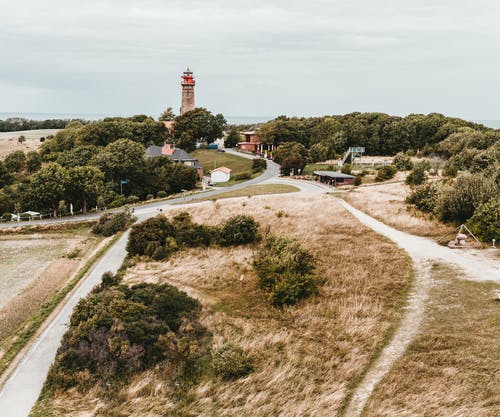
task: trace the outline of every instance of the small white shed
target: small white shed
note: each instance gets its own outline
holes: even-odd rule
[[[230,180],[231,173],[232,169],[225,167],[218,167],[220,168],[213,169],[211,172],[211,183],[217,183],[226,182]]]

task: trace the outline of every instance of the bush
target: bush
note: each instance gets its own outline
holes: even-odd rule
[[[453,222],[458,224],[463,223],[467,220],[472,217],[476,209],[498,195],[498,189],[494,179],[481,174],[463,174],[456,179],[452,185],[445,187],[439,196],[436,208],[441,220]]]
[[[351,164],[347,163],[345,164],[343,164],[342,168],[341,166],[341,171],[342,173],[350,175],[352,171],[352,167]]]
[[[139,202],[140,200],[139,196],[131,195],[127,197],[127,203],[130,204],[135,204]]]
[[[434,212],[439,194],[439,187],[435,184],[423,184],[413,188],[411,192],[406,199],[406,203],[410,204],[414,206],[421,211],[430,213]]]
[[[260,287],[268,292],[272,304],[276,306],[292,305],[314,293],[317,289],[317,280],[311,275],[315,267],[313,257],[309,252],[301,248],[299,243],[295,240],[283,237],[269,236],[255,255],[253,263],[258,275]]]
[[[257,158],[252,160],[252,170],[254,173],[264,171],[267,167],[267,161],[263,158]]]
[[[165,198],[167,197],[167,193],[165,191],[161,190],[157,192],[157,198]]]
[[[111,208],[117,208],[127,204],[127,200],[125,196],[121,195],[114,200],[110,202],[109,207]]]
[[[406,178],[405,183],[412,186],[419,185],[425,182],[427,179],[426,169],[428,169],[428,165],[426,161],[422,161],[415,164],[412,170]]]
[[[125,230],[131,221],[131,215],[127,212],[121,212],[119,213],[106,213],[100,216],[98,221],[92,228],[92,232],[96,234],[100,234],[107,237],[115,234],[120,231]]]
[[[469,229],[473,232],[476,237],[484,242],[489,242],[493,239],[500,240],[500,197],[497,197],[479,207],[467,223]]]
[[[354,185],[357,186],[358,186],[362,184],[362,176],[363,175],[359,174],[355,176]]]
[[[209,246],[212,244],[217,242],[219,238],[218,228],[215,227],[197,224],[192,222],[191,215],[186,212],[181,212],[172,219],[172,224],[174,228],[174,234],[173,239],[175,242],[176,246],[196,247],[203,246]]]
[[[375,181],[378,182],[384,181],[393,178],[397,171],[396,167],[392,165],[387,165],[378,169],[376,174]]]
[[[448,177],[453,178],[457,176],[459,170],[458,166],[454,164],[452,160],[448,160],[445,164],[442,170],[442,175]]]
[[[252,243],[256,242],[260,240],[259,225],[251,216],[241,215],[237,215],[230,218],[221,226],[219,242],[222,246],[228,246]]]
[[[244,172],[234,175],[234,180],[237,181],[251,179],[252,174],[248,172]]]
[[[86,375],[85,379],[90,387],[93,383],[119,380],[136,372],[149,368],[166,359],[175,360],[178,364],[184,357],[181,347],[184,339],[191,339],[204,332],[197,320],[199,312],[199,303],[174,287],[164,284],[141,284],[129,287],[128,285],[113,285],[113,276],[103,277],[103,284],[95,289],[90,295],[80,301],[71,316],[69,329],[64,336],[48,378],[49,386],[65,389],[75,386],[85,388],[80,385],[82,374]]]
[[[249,374],[253,369],[252,361],[241,347],[228,343],[213,352],[212,357],[212,364],[217,374],[226,379],[235,379]]]
[[[404,171],[411,170],[413,167],[413,163],[411,162],[411,158],[407,155],[405,153],[399,152],[394,156],[393,161],[393,165],[400,171]]]
[[[160,215],[153,218],[148,219],[140,223],[133,226],[131,230],[127,246],[127,250],[130,256],[139,255],[139,256],[146,255],[146,250],[150,242],[155,242],[162,247],[168,237],[174,235],[174,226],[163,216]],[[148,250],[148,254],[151,253],[151,246]]]

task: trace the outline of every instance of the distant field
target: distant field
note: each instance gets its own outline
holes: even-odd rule
[[[252,174],[252,160],[250,159],[215,150],[201,149],[202,150],[197,150],[191,153],[193,157],[197,158],[199,162],[203,167],[205,175],[209,175],[209,173],[212,169],[224,166],[229,168],[232,170],[231,174],[231,178],[239,174],[246,173]],[[218,186],[225,186],[232,185],[236,182],[239,182],[232,179],[226,183],[219,183]]]
[[[10,334],[31,314],[37,310],[47,297],[53,291],[61,287],[78,267],[82,258],[92,251],[101,239],[90,233],[89,226],[75,228],[71,230],[42,232],[30,234],[18,233],[10,233],[0,234],[0,251],[1,255],[0,270],[0,344]],[[80,250],[74,253],[75,257],[71,259],[67,256],[74,250]]]
[[[42,129],[38,130],[23,131],[9,132],[0,132],[0,159],[12,152],[18,150],[22,150],[26,152],[38,149],[41,145],[40,138],[56,134],[60,129]],[[18,143],[18,137],[22,135],[27,139],[22,144]]]

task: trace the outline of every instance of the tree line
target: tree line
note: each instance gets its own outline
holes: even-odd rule
[[[0,120],[0,132],[21,131],[29,130],[46,129],[64,129],[69,124],[74,121],[77,121],[81,123],[90,123],[81,119],[56,119],[38,120],[34,120],[18,117],[12,117],[4,120]]]

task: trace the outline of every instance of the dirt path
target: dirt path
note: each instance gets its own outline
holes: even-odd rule
[[[349,404],[344,414],[345,417],[357,417],[361,415],[366,404],[374,389],[395,363],[404,353],[417,332],[424,315],[424,310],[428,292],[431,285],[430,272],[433,263],[438,263],[446,264],[460,271],[459,278],[478,281],[491,281],[500,282],[500,262],[487,256],[484,252],[453,250],[439,245],[430,239],[414,236],[397,230],[375,219],[351,206],[343,200],[337,199],[339,203],[362,223],[395,242],[413,258],[415,275],[414,282],[402,320],[390,343],[386,346],[354,392]]]

